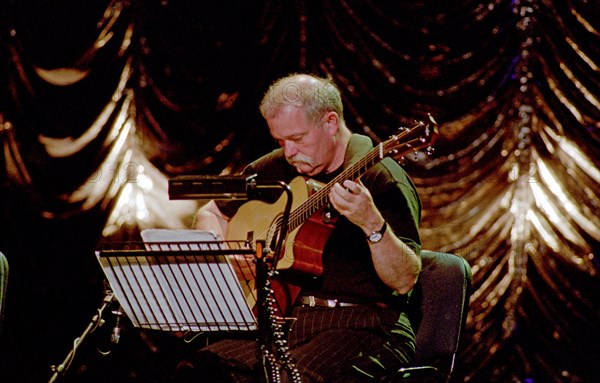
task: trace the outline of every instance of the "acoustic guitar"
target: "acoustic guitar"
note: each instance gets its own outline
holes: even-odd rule
[[[280,270],[289,269],[317,276],[323,273],[321,254],[324,246],[333,227],[335,219],[324,209],[328,204],[328,195],[334,184],[349,180],[357,180],[370,168],[388,156],[398,160],[412,154],[417,155],[425,148],[427,153],[432,151],[432,145],[437,133],[437,124],[430,114],[428,124],[418,120],[412,128],[404,128],[396,135],[377,145],[364,156],[326,184],[302,177],[297,177],[289,183],[292,193],[292,208],[288,222],[288,232],[281,254],[276,255],[276,268]],[[228,224],[227,239],[238,240],[242,238],[251,238],[255,240],[262,240],[273,249],[281,231],[283,213],[286,203],[286,195],[282,195],[277,202],[271,204],[256,200],[250,201],[241,206]]]

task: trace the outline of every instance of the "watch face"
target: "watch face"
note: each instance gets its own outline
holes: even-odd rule
[[[375,243],[380,241],[382,237],[382,233],[378,232],[375,232],[371,234],[368,239],[370,240],[368,241]]]

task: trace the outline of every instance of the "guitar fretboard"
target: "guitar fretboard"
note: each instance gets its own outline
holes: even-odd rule
[[[291,231],[298,227],[317,211],[323,207],[328,203],[328,196],[331,189],[336,183],[340,183],[347,179],[356,180],[371,167],[384,158],[382,148],[383,143],[372,150],[364,157],[349,167],[320,189],[291,213],[288,225],[288,229]]]
[[[418,120],[414,127],[402,131],[397,135],[377,145],[358,161],[354,163],[308,198],[308,199],[291,212],[288,222],[288,231],[291,232],[300,226],[317,211],[327,205],[329,193],[332,187],[337,183],[341,183],[345,180],[356,180],[368,170],[387,156],[391,156],[397,159],[404,157],[409,153],[416,152],[423,148],[431,145],[433,139],[437,133],[437,124],[430,115],[430,124],[426,124]],[[281,229],[281,221],[277,221],[277,230]]]

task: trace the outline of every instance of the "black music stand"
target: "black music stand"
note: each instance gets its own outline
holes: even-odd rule
[[[135,242],[103,244],[96,253],[99,262],[124,312],[130,319],[134,327],[151,330],[184,332],[223,331],[247,331],[258,330],[257,321],[248,302],[256,298],[251,286],[240,283],[241,278],[237,276],[232,262],[246,263],[251,262],[244,255],[256,257],[254,248],[244,241],[221,241],[214,240],[199,242]],[[237,265],[239,269],[250,265]]]
[[[292,194],[288,185],[281,182],[256,182],[255,177],[225,176],[181,176],[169,181],[169,199],[254,199],[260,189],[280,189],[288,195],[275,243],[267,244],[259,240],[253,244],[248,241],[218,241],[213,238],[186,241],[107,243],[100,245],[95,254],[113,290],[107,291],[101,306],[81,336],[75,340],[73,349],[59,366],[51,366],[53,373],[49,383],[54,382],[67,371],[73,360],[75,353],[86,337],[103,324],[102,313],[112,303],[117,300],[135,327],[165,331],[258,331],[258,359],[262,365],[260,379],[265,382],[279,381],[278,375],[282,366],[288,372],[293,382],[300,382],[299,375],[284,344],[281,321],[273,317],[275,301],[270,285],[270,280],[276,272],[277,254],[280,254],[287,232],[287,225],[292,203]],[[250,255],[254,255],[256,273],[254,286],[240,284],[231,266],[231,256]],[[247,303],[253,299],[256,303],[256,311]],[[247,299],[252,290],[256,294],[253,298]]]

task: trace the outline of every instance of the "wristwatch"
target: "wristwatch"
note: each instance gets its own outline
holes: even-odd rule
[[[385,220],[381,229],[373,232],[368,235],[367,238],[370,243],[378,243],[382,238],[387,228],[387,223]]]

